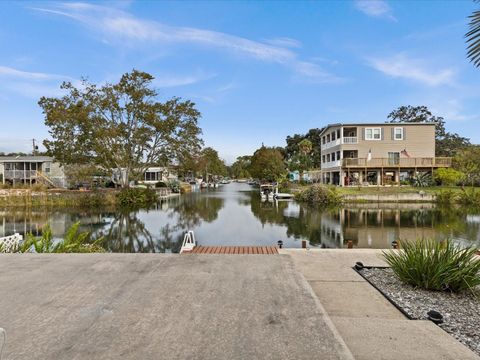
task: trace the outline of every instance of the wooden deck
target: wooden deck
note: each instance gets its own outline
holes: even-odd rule
[[[196,246],[192,251],[188,252],[184,252],[184,254],[192,253],[199,254],[252,254],[269,255],[278,254],[277,246]]]

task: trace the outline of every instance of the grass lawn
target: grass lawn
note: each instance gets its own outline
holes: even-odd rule
[[[376,194],[386,194],[409,193],[417,193],[423,191],[426,193],[436,193],[448,190],[455,192],[461,192],[463,188],[455,186],[451,187],[443,186],[423,187],[401,186],[373,186],[369,187],[336,187],[339,194],[344,195]]]

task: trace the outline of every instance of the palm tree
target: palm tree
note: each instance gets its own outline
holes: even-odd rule
[[[470,20],[469,27],[470,29],[465,36],[466,36],[467,40],[466,40],[468,45],[467,50],[467,57],[473,62],[475,66],[480,67],[480,10],[475,11],[469,16]],[[480,0],[473,0],[476,2],[480,3]]]

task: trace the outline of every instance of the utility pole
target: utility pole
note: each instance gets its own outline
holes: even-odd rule
[[[34,139],[32,139],[32,144],[33,148],[32,155],[35,156],[36,154],[37,149],[38,151],[38,146],[36,144],[36,140]]]

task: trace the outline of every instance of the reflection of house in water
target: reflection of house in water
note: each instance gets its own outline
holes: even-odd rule
[[[433,215],[431,210],[423,208],[411,209],[410,203],[410,210],[398,208],[357,208],[341,209],[333,213],[326,213],[322,221],[322,226],[332,239],[332,241],[334,236],[336,241],[340,235],[340,246],[346,246],[347,241],[351,240],[357,248],[389,248],[394,240],[404,239],[409,240],[420,238],[436,238],[436,232],[434,228],[436,219]],[[336,223],[336,227],[332,225]]]
[[[322,216],[321,235],[321,247],[328,248],[334,248],[343,247],[344,237],[343,233],[340,219],[339,212],[335,213],[324,213],[324,216]]]
[[[41,236],[43,228],[49,223],[54,238],[63,238],[66,232],[77,220],[78,215],[69,213],[51,213],[40,210],[36,211],[32,210],[27,212],[13,212],[4,211],[0,212],[0,237],[9,236],[18,233],[24,236],[30,232],[35,236]],[[103,223],[103,217],[100,213],[95,215],[83,216],[79,219],[81,223],[81,230],[84,231],[83,227],[88,227],[99,223]]]

